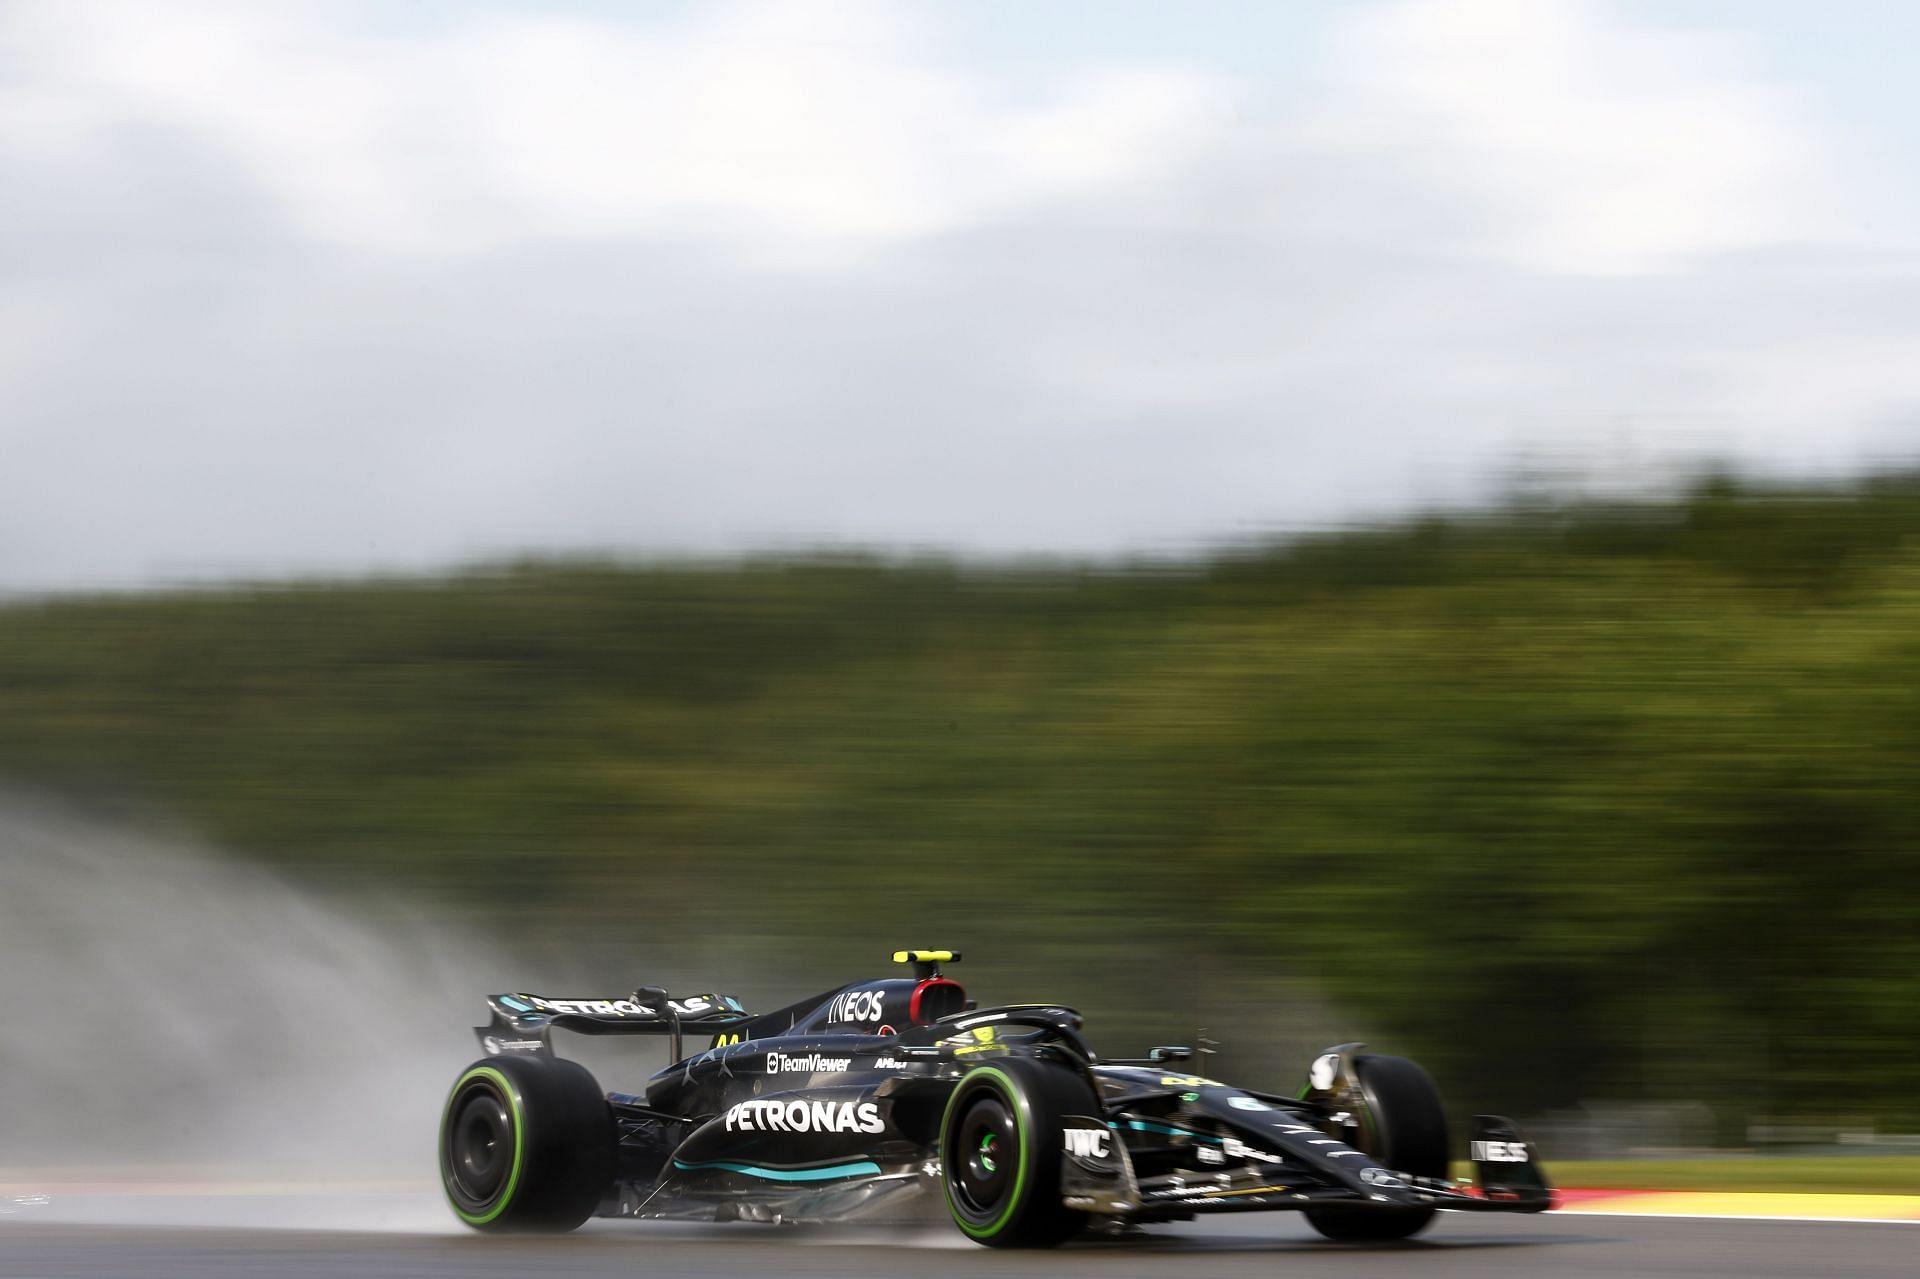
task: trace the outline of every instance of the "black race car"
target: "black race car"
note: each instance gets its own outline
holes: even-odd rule
[[[941,1201],[963,1234],[988,1246],[1054,1246],[1089,1228],[1113,1230],[1225,1211],[1299,1209],[1320,1233],[1338,1240],[1397,1240],[1423,1229],[1438,1210],[1540,1212],[1554,1200],[1529,1143],[1508,1119],[1478,1116],[1468,1146],[1476,1184],[1451,1179],[1448,1124],[1432,1079],[1414,1062],[1341,1045],[1315,1058],[1297,1098],[1235,1087],[1177,1070],[1191,1050],[1162,1046],[1143,1059],[1101,1059],[1086,1046],[1076,1011],[1049,1003],[976,1009],[939,965],[959,958],[946,951],[900,951],[914,976],[857,982],[757,1016],[720,993],[676,999],[653,987],[616,1000],[496,994],[491,1025],[475,1030],[487,1055],[458,1076],[444,1108],[439,1147],[445,1191],[459,1219],[481,1230],[570,1230],[592,1216],[781,1222],[898,1215],[887,1209]],[[553,1055],[553,1029],[592,1035],[666,1035],[674,1063],[649,1079],[643,1095],[604,1091],[581,1064]],[[688,1034],[706,1041],[698,1052],[682,1052]]]

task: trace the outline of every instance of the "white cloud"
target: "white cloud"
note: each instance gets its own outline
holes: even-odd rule
[[[1106,69],[1036,105],[998,101],[990,84],[930,57],[934,30],[908,8],[837,0],[712,6],[677,24],[628,24],[528,10],[481,10],[452,28],[388,37],[342,29],[340,8],[205,1],[160,7],[134,0],[60,0],[15,23],[17,58],[40,66],[38,105],[14,113],[17,133],[36,134],[58,113],[69,145],[130,127],[178,129],[243,167],[308,233],[349,246],[408,251],[476,251],[544,236],[627,239],[648,234],[873,241],[950,229],[1023,203],[1142,173],[1219,113],[1215,86],[1168,69]]]
[[[1906,246],[1870,242],[1853,180],[1793,93],[1754,74],[1731,38],[1648,28],[1578,0],[1398,4],[1357,11],[1330,44],[1318,96],[1291,107],[1202,67],[1079,65],[1020,89],[954,54],[937,9],[846,3],[694,8],[673,23],[493,4],[400,32],[335,5],[14,0],[0,14],[0,585],[136,580],[183,572],[418,565],[529,548],[730,549],[814,538],[1093,552],[1381,512],[1480,493],[1522,453],[1606,457],[1628,470],[1706,449],[1764,461],[1848,461],[1898,442],[1920,399],[1920,287]]]
[[[1753,76],[1736,41],[1722,34],[1629,27],[1594,0],[1414,0],[1374,10],[1350,24],[1331,71],[1336,91],[1316,124],[1315,141],[1335,149],[1389,155],[1428,184],[1484,205],[1496,219],[1484,247],[1544,270],[1608,273],[1672,268],[1689,255],[1820,241],[1845,233],[1823,149],[1787,94]]]

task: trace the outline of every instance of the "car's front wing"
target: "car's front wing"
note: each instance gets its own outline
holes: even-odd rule
[[[1103,1215],[1142,1220],[1182,1217],[1202,1211],[1294,1210],[1333,1206],[1380,1210],[1431,1208],[1460,1211],[1539,1212],[1553,1208],[1555,1199],[1530,1145],[1510,1121],[1494,1116],[1477,1117],[1468,1148],[1476,1173],[1472,1182],[1420,1176],[1378,1165],[1372,1157],[1325,1133],[1306,1113],[1209,1082],[1185,1093],[1178,1114],[1157,1106],[1146,1112],[1126,1110],[1103,1116],[1073,1116],[1064,1121],[1061,1195],[1066,1206]]]

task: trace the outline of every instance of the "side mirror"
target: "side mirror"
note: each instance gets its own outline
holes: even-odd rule
[[[1149,1052],[1149,1060],[1156,1063],[1189,1060],[1193,1055],[1193,1049],[1187,1046],[1168,1045],[1152,1047]]]

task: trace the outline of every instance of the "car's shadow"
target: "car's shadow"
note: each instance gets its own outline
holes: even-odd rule
[[[1200,1230],[1159,1228],[1109,1235],[1090,1232],[1062,1246],[1061,1254],[1180,1255],[1284,1254],[1293,1257],[1323,1256],[1336,1259],[1366,1253],[1395,1254],[1410,1257],[1515,1249],[1603,1244],[1613,1241],[1601,1236],[1585,1234],[1429,1236],[1406,1240],[1374,1242],[1338,1242],[1311,1236],[1281,1234],[1270,1236]],[[782,1240],[824,1246],[972,1249],[976,1247],[943,1223],[903,1225],[789,1224],[774,1228]]]
[[[1434,1238],[1373,1242],[1346,1242],[1301,1238],[1266,1238],[1242,1235],[1163,1234],[1140,1237],[1082,1238],[1065,1246],[1074,1251],[1110,1250],[1129,1254],[1140,1253],[1196,1254],[1281,1253],[1297,1256],[1320,1255],[1335,1258],[1362,1253],[1388,1253],[1412,1256],[1518,1248],[1605,1243],[1610,1241],[1594,1236],[1562,1235],[1540,1238]]]

